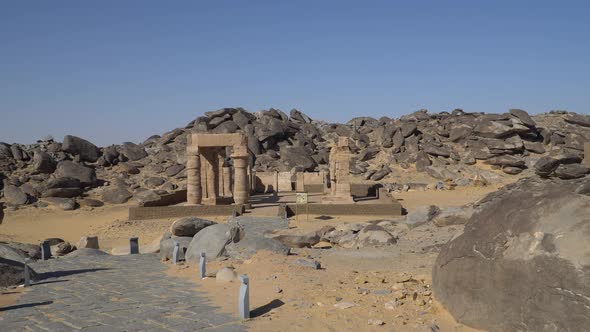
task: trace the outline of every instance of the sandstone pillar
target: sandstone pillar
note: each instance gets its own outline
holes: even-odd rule
[[[189,146],[187,148],[187,203],[190,205],[196,205],[201,204],[202,200],[201,175],[201,163],[199,151],[197,147]]]
[[[218,154],[218,160],[217,169],[218,179],[217,183],[218,191],[220,197],[226,197],[228,193],[225,192],[224,179],[223,167],[225,159],[223,151],[224,150],[220,150]]]
[[[235,175],[234,178],[234,200],[236,204],[243,204],[247,203],[249,194],[248,177],[247,172],[249,156],[247,151],[247,147],[238,146],[234,148],[234,152],[232,155],[234,162]]]
[[[232,196],[231,181],[231,171],[230,167],[223,167],[223,172],[222,170],[223,176],[223,190],[225,194],[226,197],[231,196]]]

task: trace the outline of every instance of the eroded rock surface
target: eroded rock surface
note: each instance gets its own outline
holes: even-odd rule
[[[531,178],[521,180],[487,196],[475,206],[475,212],[465,227],[464,233],[447,244],[438,256],[433,273],[435,296],[461,323],[491,331],[581,331],[590,326],[590,214],[590,197],[586,189],[590,184],[590,177],[575,180]]]

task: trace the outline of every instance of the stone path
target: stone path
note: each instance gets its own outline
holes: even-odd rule
[[[165,273],[166,268],[155,255],[105,256],[60,258],[31,264],[37,273],[46,273],[44,279],[33,286],[20,297],[16,305],[0,309],[0,331],[187,331],[245,331],[244,327],[236,316],[219,313],[204,297],[194,290],[195,286],[192,282],[169,276]]]

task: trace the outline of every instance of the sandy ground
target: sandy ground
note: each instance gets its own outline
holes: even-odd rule
[[[247,274],[251,280],[251,305],[255,318],[246,323],[254,331],[429,331],[437,325],[441,331],[473,331],[456,322],[436,301],[430,290],[432,266],[437,255],[436,247],[462,231],[462,227],[455,226],[440,228],[425,224],[402,235],[397,245],[384,249],[296,249],[297,255],[281,256],[269,253],[260,253],[248,261],[227,260],[208,263],[209,272],[230,265],[240,274]],[[54,237],[61,238],[74,244],[84,235],[98,235],[101,248],[108,250],[114,247],[126,246],[130,236],[139,236],[141,245],[149,244],[166,232],[174,219],[135,221],[127,221],[128,205],[83,208],[75,211],[63,211],[53,208],[27,208],[5,211],[5,218],[0,227],[0,241],[5,240],[37,244],[44,239]],[[457,206],[476,201],[488,193],[497,190],[497,186],[457,188],[451,191],[412,191],[394,194],[395,198],[409,211],[419,206],[434,204],[441,207]],[[201,280],[197,278],[196,266],[171,266],[170,273],[193,280],[205,289],[215,304],[227,312],[236,314],[238,283],[219,284],[212,278]],[[342,216],[325,218],[311,215],[290,221],[290,232],[303,232],[317,229],[325,225],[381,219],[388,219],[388,216]],[[22,290],[10,289],[0,293],[0,308],[12,304]],[[322,269],[314,270],[293,264],[294,260],[307,257],[318,260],[322,265]],[[252,216],[275,212],[274,208],[262,208],[252,211]],[[333,306],[340,303],[353,303],[353,307],[345,310]],[[211,219],[224,223],[229,217],[221,216]],[[395,305],[385,304],[399,297]]]
[[[44,208],[26,208],[13,211],[5,211],[5,217],[3,222],[0,226],[0,241],[12,241],[37,244],[45,239],[55,237],[63,239],[73,244],[77,243],[82,236],[91,235],[98,236],[101,249],[109,250],[114,247],[127,245],[130,237],[139,236],[140,245],[147,245],[167,231],[174,219],[166,219],[131,221],[127,220],[129,206],[119,205],[117,206],[106,206],[98,208],[83,208],[73,211],[64,211],[50,207]],[[208,218],[218,222],[226,220],[227,216]]]
[[[436,331],[436,326],[442,331],[476,331],[456,322],[436,301],[431,289],[431,271],[437,252],[433,247],[446,241],[454,235],[463,231],[461,227],[457,226],[438,229],[431,225],[416,228],[401,237],[397,245],[382,249],[368,248],[359,250],[338,248],[326,249],[295,249],[295,255],[283,256],[263,251],[247,261],[231,260],[209,262],[207,268],[210,275],[222,267],[233,267],[237,274],[248,275],[251,287],[250,298],[253,318],[246,323],[253,331]],[[170,274],[193,280],[200,290],[205,290],[215,305],[228,313],[237,314],[239,282],[219,283],[213,278],[199,279],[197,266],[175,265],[170,264]],[[296,265],[295,260],[307,257],[321,262],[322,268],[317,270]],[[346,303],[353,307],[342,309],[337,307]],[[308,224],[295,228],[309,229]]]

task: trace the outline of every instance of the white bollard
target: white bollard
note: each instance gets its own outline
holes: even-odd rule
[[[139,248],[138,237],[134,237],[130,238],[130,254],[139,254]]]
[[[250,318],[249,299],[249,278],[245,275],[241,275],[238,277],[241,283],[239,291],[239,306],[238,308],[240,317],[245,320]]]
[[[51,255],[51,250],[49,241],[43,241],[41,245],[41,252],[42,260],[44,261],[50,259]]]
[[[30,285],[30,274],[29,267],[28,263],[30,262],[30,258],[25,258],[24,263],[24,287],[29,287]]]
[[[205,278],[206,270],[206,257],[204,252],[201,252],[200,254],[199,273],[200,278]]]
[[[174,240],[174,245],[173,254],[172,258],[173,264],[177,264],[179,260],[179,252],[180,248],[179,246],[179,242],[175,241]]]

